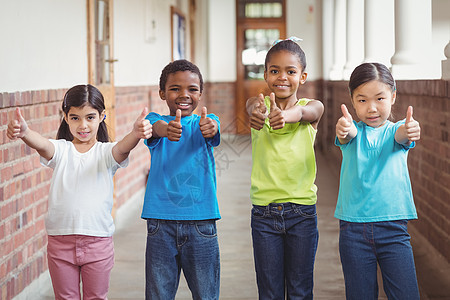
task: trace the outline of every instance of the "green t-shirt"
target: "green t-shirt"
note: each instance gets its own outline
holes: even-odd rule
[[[268,117],[263,128],[259,131],[251,128],[252,144],[252,158],[251,189],[250,193],[252,202],[255,205],[266,206],[271,203],[284,203],[289,202],[297,204],[312,205],[316,203],[317,199],[317,188],[314,183],[316,175],[316,164],[314,150],[314,143],[317,130],[308,122],[286,123],[282,129],[274,130],[270,127]],[[303,98],[298,101],[297,105],[304,106],[312,100]],[[270,109],[270,99],[266,96],[265,101],[266,106]]]

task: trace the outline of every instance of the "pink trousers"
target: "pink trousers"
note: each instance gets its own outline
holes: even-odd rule
[[[49,234],[47,252],[49,269],[56,300],[81,300],[80,285],[80,278],[82,283],[83,295],[83,300],[96,299],[107,299],[110,275],[114,262],[114,246],[112,237],[100,237],[77,235],[72,235],[50,236]]]

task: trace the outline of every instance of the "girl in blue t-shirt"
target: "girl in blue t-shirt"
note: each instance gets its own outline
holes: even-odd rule
[[[407,166],[407,155],[409,150],[415,146],[415,141],[420,140],[420,127],[418,122],[413,119],[413,108],[409,106],[404,120],[394,123],[388,120],[391,114],[391,109],[396,99],[395,81],[386,66],[378,63],[365,63],[355,68],[350,78],[349,87],[352,103],[360,122],[355,122],[343,103],[341,107],[343,116],[338,120],[336,127],[336,145],[340,147],[343,157],[340,179],[339,195],[334,217],[340,219],[340,232],[339,247],[345,282],[347,299],[378,299],[377,263],[381,269],[384,290],[389,299],[419,299],[419,295],[412,249],[407,228],[408,220],[417,218]]]

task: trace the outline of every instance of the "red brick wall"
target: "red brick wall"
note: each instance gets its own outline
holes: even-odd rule
[[[10,299],[21,291],[47,269],[47,262],[45,249],[47,241],[45,230],[44,220],[47,209],[47,195],[50,184],[51,170],[40,165],[38,154],[27,146],[20,140],[10,141],[6,136],[8,118],[14,115],[15,106],[21,107],[22,113],[31,128],[48,137],[55,137],[59,123],[59,109],[64,90],[16,92],[17,93],[0,93],[0,162],[1,166],[0,181],[0,290],[2,299]]]
[[[237,120],[235,114],[235,86],[234,82],[226,82],[220,83],[205,83],[204,89],[199,107],[207,106],[208,113],[213,113],[218,116],[221,124],[221,133],[234,133],[236,129],[236,124]]]
[[[421,123],[421,139],[417,144],[415,148],[410,151],[408,161],[415,202],[418,211],[419,219],[411,222],[411,225],[427,238],[433,247],[450,262],[450,221],[448,217],[450,213],[450,145],[449,141],[450,121],[450,82],[439,80],[423,80],[419,81],[397,81],[397,98],[393,111],[396,121],[405,118],[407,106],[412,105],[414,109],[413,117]],[[317,149],[326,153],[329,158],[330,164],[334,162],[337,171],[340,166],[341,156],[339,148],[333,145],[335,134],[335,124],[341,115],[340,104],[345,103],[355,119],[356,117],[351,105],[347,87],[348,82],[321,82],[322,89],[317,89],[321,93],[316,97],[322,100],[325,106],[325,113],[319,125],[319,130],[317,138]]]

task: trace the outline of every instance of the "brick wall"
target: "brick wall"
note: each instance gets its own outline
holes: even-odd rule
[[[44,220],[47,209],[47,197],[50,184],[51,170],[40,166],[38,154],[27,146],[20,140],[10,141],[6,136],[8,118],[14,114],[15,106],[21,107],[22,113],[31,128],[48,137],[55,137],[59,123],[59,107],[65,90],[49,90],[15,93],[0,93],[0,162],[1,166],[0,181],[0,290],[2,299],[10,299],[21,291],[47,269],[46,246],[47,241]]]
[[[423,80],[419,81],[397,81],[397,99],[393,109],[395,121],[405,118],[407,107],[412,104],[414,111],[413,117],[421,123],[421,139],[417,144],[415,148],[410,151],[408,161],[415,202],[418,211],[419,219],[411,222],[411,226],[427,239],[431,244],[446,260],[450,262],[450,221],[448,217],[450,213],[450,145],[449,141],[450,121],[450,82],[439,80]],[[325,106],[325,113],[319,125],[319,130],[317,138],[317,150],[325,152],[331,163],[335,165],[336,170],[340,168],[341,154],[339,148],[333,145],[335,134],[335,124],[341,115],[340,104],[345,103],[349,108],[350,112],[356,120],[356,115],[351,105],[348,89],[348,82],[317,82],[323,87],[316,90],[320,91],[317,98],[322,100]]]
[[[218,83],[205,83],[204,89],[199,107],[206,106],[208,109],[208,113],[213,113],[218,116],[221,124],[221,133],[234,133],[236,129],[235,102],[235,86],[234,82],[220,82]]]

